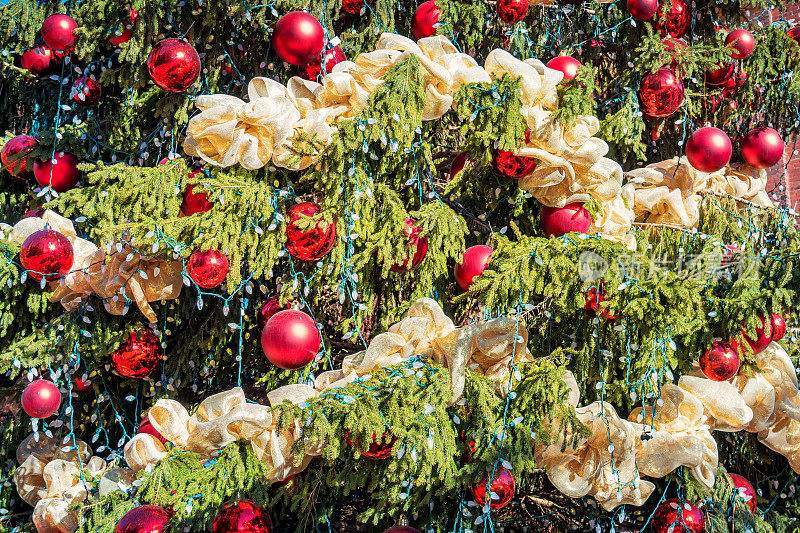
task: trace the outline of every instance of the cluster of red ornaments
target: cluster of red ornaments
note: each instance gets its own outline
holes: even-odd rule
[[[32,164],[27,160],[27,155],[38,143],[36,138],[26,135],[19,135],[12,138],[5,144],[0,152],[0,159],[5,169],[13,175],[22,178],[26,178],[31,170],[35,181],[42,187],[49,187],[58,193],[62,193],[73,188],[80,177],[80,171],[77,166],[78,160],[73,154],[66,152],[57,152],[44,161],[34,160]]]
[[[77,28],[77,22],[67,14],[54,14],[47,17],[43,22],[41,28],[41,41],[37,41],[31,49],[23,53],[21,60],[21,67],[39,76],[44,76],[52,74],[58,65],[59,60],[64,58],[74,49],[76,37],[74,32]]]

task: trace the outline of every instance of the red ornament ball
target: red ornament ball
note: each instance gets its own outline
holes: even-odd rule
[[[129,14],[129,22],[120,22],[120,23],[113,36],[108,39],[113,46],[118,46],[128,42],[132,35],[132,30],[135,23],[139,16],[138,11],[134,9],[130,9]]]
[[[92,383],[90,379],[84,373],[84,376],[78,377],[73,378],[73,385],[72,390],[78,392],[83,392],[92,389]]]
[[[33,170],[34,177],[38,184],[43,187],[48,186],[58,193],[62,193],[73,188],[76,184],[80,176],[80,171],[77,167],[78,161],[76,157],[72,154],[67,152],[57,152],[53,157],[43,161],[34,161]]]
[[[799,46],[800,44],[800,26],[795,26],[787,31],[786,34],[788,36],[792,39],[796,41]]]
[[[650,19],[655,15],[658,10],[658,0],[627,0],[627,8],[632,17],[637,20],[642,21]]]
[[[73,101],[78,104],[87,105],[94,105],[99,102],[101,95],[101,87],[97,81],[88,77],[82,77],[75,80],[70,95]]]
[[[213,522],[212,533],[271,533],[273,530],[273,524],[266,510],[249,500],[239,500],[238,502],[225,504],[222,509]]]
[[[699,363],[700,369],[707,378],[713,381],[726,381],[737,375],[740,365],[740,359],[738,354],[730,344],[723,342],[714,342],[711,347],[700,356]]]
[[[462,257],[462,262],[455,266],[454,276],[459,287],[464,291],[468,291],[475,277],[480,275],[487,267],[493,248],[485,245],[477,245],[466,249]]]
[[[324,72],[322,76],[326,75],[331,72],[334,66],[342,61],[346,61],[346,57],[339,46],[335,46],[330,48],[323,54],[307,64],[300,67],[300,72],[303,77],[312,81],[317,81],[323,71],[322,63],[324,58]]]
[[[651,117],[662,118],[671,115],[680,107],[684,100],[684,85],[672,69],[662,68],[655,72],[647,74],[642,78],[638,92],[641,111]]]
[[[192,253],[186,265],[186,271],[190,278],[200,287],[204,289],[210,289],[218,287],[225,279],[229,271],[229,263],[226,255],[216,250],[197,250]]]
[[[597,311],[600,310],[600,314],[608,320],[612,321],[616,319],[616,316],[611,312],[609,310],[607,306],[602,306],[601,303],[606,301],[606,293],[602,281],[596,286],[594,286],[584,292],[585,298],[585,303],[583,309],[591,316],[596,316]]]
[[[704,172],[715,172],[729,163],[732,152],[732,145],[727,133],[715,127],[703,127],[692,133],[686,143],[686,156],[692,167]]]
[[[736,491],[733,497],[745,502],[754,514],[757,510],[757,499],[755,490],[749,481],[742,476],[734,473],[729,473],[731,480]]]
[[[12,138],[5,144],[0,152],[0,159],[3,165],[9,173],[15,176],[18,176],[31,169],[27,166],[27,158],[25,157],[32,147],[36,145],[38,141],[33,137],[26,135],[19,135]]]
[[[384,433],[381,437],[380,441],[377,440],[377,435],[373,433],[372,437],[372,441],[367,450],[361,450],[361,456],[374,460],[380,460],[388,458],[391,454],[394,442],[396,441],[396,437]],[[360,439],[351,440],[349,434],[350,433],[344,433],[344,438],[347,444],[352,447],[361,448],[361,443]]]
[[[172,516],[171,512],[155,505],[141,505],[132,509],[125,514],[116,525],[113,533],[162,533],[166,529],[166,525]]]
[[[676,55],[680,55],[687,47],[686,42],[681,39],[678,39],[670,37],[666,37],[661,41],[665,46],[667,51],[672,52]],[[677,71],[678,62],[677,59],[673,58],[670,64],[669,68],[674,71]]]
[[[760,127],[754,129],[747,133],[742,141],[741,148],[741,154],[747,163],[757,168],[766,169],[778,163],[784,155],[784,143],[779,133],[774,129],[767,127]]]
[[[668,35],[675,38],[680,38],[685,34],[691,24],[692,14],[691,7],[687,4],[685,0],[671,0],[671,7],[669,12],[664,13],[666,2],[660,4],[654,24],[663,36]]]
[[[726,84],[733,76],[735,69],[735,63],[732,62],[721,66],[715,69],[706,71],[704,75],[704,80],[707,85],[718,86]]]
[[[414,224],[417,222],[411,218],[404,219],[404,231],[407,241],[407,248],[416,250],[412,258],[408,259],[401,263],[397,263],[390,267],[390,271],[403,273],[408,272],[416,268],[424,259],[427,253],[428,247],[428,241],[427,237],[420,237],[422,229]]]
[[[435,0],[428,0],[417,7],[412,19],[412,33],[415,39],[419,40],[425,37],[429,37],[436,34],[436,29],[435,25],[439,23],[439,18],[442,12],[441,8],[436,5]]]
[[[725,40],[725,45],[734,48],[734,51],[732,55],[733,59],[739,60],[747,58],[754,50],[755,43],[753,35],[748,31],[744,29],[736,29],[729,33]]]
[[[168,38],[160,41],[151,50],[147,60],[148,71],[151,78],[158,87],[169,92],[183,92],[193,85],[199,76],[201,68],[201,62],[198,54],[194,47],[184,39]]]
[[[683,502],[676,498],[663,501],[656,510],[652,518],[651,525],[651,533],[703,533],[705,529],[705,516],[697,506]]]
[[[26,414],[32,418],[41,419],[48,418],[58,412],[61,401],[61,394],[58,388],[53,382],[43,379],[37,379],[26,386],[21,396],[21,405]]]
[[[421,533],[421,531],[417,529],[410,526],[400,525],[396,525],[398,526],[393,526],[383,531],[383,533]]]
[[[320,259],[330,251],[335,244],[336,232],[335,223],[328,223],[321,219],[317,223],[310,227],[303,226],[303,230],[298,222],[313,216],[320,210],[320,206],[311,202],[305,202],[292,206],[288,212],[288,222],[286,228],[286,249],[295,258],[307,261],[312,261]]]
[[[26,238],[20,250],[20,260],[22,267],[28,271],[28,276],[37,281],[41,280],[44,275],[49,282],[60,278],[70,270],[74,260],[72,244],[63,234],[53,230],[45,229],[33,233]]]
[[[266,300],[258,310],[257,321],[259,328],[263,329],[269,319],[278,312],[284,310],[292,308],[289,302],[283,305],[280,304],[280,299],[274,295]]]
[[[272,44],[278,55],[286,62],[295,65],[305,65],[321,54],[324,43],[324,31],[319,21],[311,14],[301,11],[293,11],[280,18],[275,27],[272,39]]]
[[[366,5],[371,5],[374,0],[343,0],[342,5],[342,11],[346,13],[351,15],[360,14],[362,9],[364,9]]]
[[[21,60],[21,67],[36,75],[47,75],[55,71],[58,64],[58,59],[50,48],[41,42],[37,42],[31,49],[23,53]]]
[[[787,329],[786,323],[782,316],[776,313],[771,313],[770,319],[771,323],[771,335],[772,341],[779,341],[785,336]]]
[[[162,360],[163,352],[161,344],[158,338],[150,328],[143,328],[137,332],[131,331],[127,339],[122,342],[116,351],[111,354],[112,363],[117,373],[124,377],[136,379],[140,379],[149,376]]]
[[[277,367],[287,370],[297,369],[303,367],[312,361],[318,352],[321,340],[317,325],[313,319],[307,314],[298,310],[289,309],[277,313],[268,320],[262,331],[261,338],[261,345],[267,359]]]
[[[150,434],[161,442],[165,444],[168,440],[159,433],[150,421],[149,416],[145,415],[140,422],[136,432],[138,434]]]
[[[767,326],[765,318],[762,316],[758,317],[761,322],[761,326],[757,326],[755,330],[756,331],[756,335],[755,339],[750,338],[743,327],[742,331],[745,339],[750,346],[754,354],[758,354],[768,347],[772,339],[772,334],[768,335],[765,330]]]
[[[451,179],[455,177],[459,172],[461,172],[469,159],[467,152],[460,152],[451,160],[449,171],[449,175]]]
[[[579,68],[583,65],[577,60],[570,56],[558,56],[547,62],[546,66],[552,69],[560,71],[564,74],[563,80],[569,81],[574,79],[577,75]]]
[[[510,503],[514,496],[516,487],[515,479],[509,470],[502,468],[492,481],[490,487],[491,494],[489,500],[491,510],[499,509],[504,507]],[[478,483],[471,488],[473,499],[481,506],[487,505],[486,484],[489,476],[487,475]]]
[[[185,189],[183,199],[180,208],[181,213],[185,216],[188,216],[199,213],[204,213],[209,211],[213,208],[214,204],[208,200],[207,193],[203,192],[194,193],[195,184],[188,184]]]
[[[64,14],[53,14],[45,19],[42,24],[41,31],[42,38],[44,42],[57,56],[62,57],[73,50],[75,43],[75,37],[74,32],[77,27],[76,21],[68,15]]]
[[[581,203],[577,202],[568,204],[561,208],[556,208],[547,206],[543,206],[540,212],[540,222],[543,233],[548,236],[555,237],[559,237],[565,234],[573,232],[582,233],[587,233],[591,227],[592,221],[591,214],[585,209]]]
[[[525,18],[529,9],[528,0],[498,0],[496,5],[499,17],[505,22],[511,24],[519,22]]]
[[[537,166],[537,159],[525,156],[517,156],[511,151],[496,149],[493,156],[493,165],[497,171],[507,178],[514,179],[518,179],[532,172]]]

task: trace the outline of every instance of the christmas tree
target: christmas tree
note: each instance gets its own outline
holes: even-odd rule
[[[800,27],[783,17],[784,4],[671,0],[585,1],[345,0],[58,2],[11,0],[1,8],[3,129],[0,246],[0,375],[2,438],[0,530],[75,533],[346,531],[509,531],[800,532],[800,394],[796,373],[800,238],[794,213],[767,175],[784,170],[800,126]]]

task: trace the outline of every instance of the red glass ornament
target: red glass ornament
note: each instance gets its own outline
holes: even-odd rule
[[[323,76],[331,72],[334,66],[342,61],[346,61],[346,57],[339,46],[335,46],[330,48],[323,54],[312,61],[300,67],[300,72],[303,77],[312,81],[317,81],[322,71],[322,57],[324,57],[324,72]]]
[[[218,287],[225,279],[229,271],[229,263],[226,255],[216,250],[196,250],[191,255],[186,265],[186,271],[190,278],[200,287],[204,289],[210,289]]]
[[[461,172],[469,158],[467,152],[460,152],[452,159],[449,170],[449,175],[451,179],[455,177],[457,173]]]
[[[412,258],[406,260],[402,263],[397,263],[390,267],[390,271],[403,273],[408,272],[416,268],[424,259],[427,253],[428,247],[428,241],[427,237],[419,237],[422,229],[414,224],[417,222],[411,218],[404,219],[404,231],[407,241],[407,247],[416,249]]]
[[[36,42],[33,48],[24,52],[21,58],[21,66],[32,73],[39,76],[52,74],[58,65],[58,59],[51,49],[42,42]]]
[[[117,46],[128,42],[132,35],[132,30],[135,23],[139,16],[138,11],[134,9],[130,9],[129,16],[129,22],[120,22],[122,28],[120,32],[119,26],[115,31],[114,36],[110,37],[109,40],[112,45]]]
[[[715,127],[703,127],[693,132],[688,139],[685,148],[687,158],[692,167],[704,172],[715,172],[729,163],[732,152],[732,145],[727,133]]]
[[[765,318],[762,316],[758,317],[761,322],[761,326],[756,328],[756,338],[752,339],[748,336],[745,328],[741,329],[745,339],[750,346],[754,354],[758,354],[768,347],[772,339],[772,335],[766,334],[765,330],[767,326]]]
[[[514,496],[516,487],[515,479],[509,470],[501,468],[499,473],[493,479],[490,486],[490,490],[493,495],[489,500],[491,510],[499,509],[504,507],[510,503]],[[478,483],[471,488],[473,499],[482,507],[487,504],[486,485],[489,476],[487,475]]]
[[[294,11],[285,15],[278,20],[273,33],[272,44],[279,57],[288,63],[295,65],[305,65],[321,54],[324,43],[324,31],[318,20],[311,14],[301,11]]]
[[[329,252],[335,243],[336,233],[335,223],[328,223],[320,219],[315,225],[306,229],[301,229],[297,222],[303,219],[312,217],[320,210],[320,206],[311,202],[304,202],[293,206],[287,212],[288,218],[286,229],[286,247],[289,253],[295,258],[307,261],[318,260]]]
[[[755,43],[753,35],[748,31],[744,29],[736,29],[729,33],[725,40],[725,45],[733,47],[734,51],[731,58],[739,60],[747,58],[754,50]]]
[[[18,176],[32,169],[28,168],[26,155],[32,147],[36,145],[38,141],[33,137],[26,135],[19,135],[12,138],[5,144],[0,152],[0,159],[3,165],[11,175]]]
[[[704,80],[707,85],[716,86],[724,85],[733,76],[735,69],[735,63],[732,62],[721,66],[715,69],[706,71],[704,75]]]
[[[642,78],[638,92],[641,111],[652,117],[661,118],[671,115],[680,107],[684,100],[684,85],[672,69],[662,68],[655,72],[647,74]]]
[[[256,505],[253,501],[243,499],[236,502],[226,504],[214,520],[212,529],[213,533],[271,533],[273,530],[273,524],[265,508]]]
[[[733,497],[745,502],[754,514],[757,510],[757,499],[755,490],[749,481],[742,476],[734,473],[729,473],[731,480],[736,491]]]
[[[28,271],[28,276],[38,282],[44,275],[49,282],[60,278],[70,270],[74,260],[72,244],[63,234],[53,230],[45,229],[33,233],[26,238],[20,250],[20,260],[22,267]]]
[[[518,179],[532,172],[537,166],[538,160],[534,158],[525,156],[517,156],[511,151],[496,149],[493,156],[493,165],[497,171],[506,177],[512,179]]]
[[[318,352],[321,340],[317,325],[313,319],[307,314],[298,310],[289,309],[277,312],[267,322],[262,331],[261,338],[261,345],[267,359],[277,367],[287,370],[291,370],[303,367],[312,361]]]
[[[77,27],[76,21],[68,15],[64,14],[53,14],[45,19],[42,24],[41,31],[42,38],[44,42],[58,57],[62,57],[73,50],[75,43],[75,37],[74,32]]]
[[[603,283],[601,282],[596,286],[593,287],[584,292],[585,298],[585,303],[583,308],[591,316],[595,316],[599,308],[601,316],[611,321],[616,320],[616,316],[611,312],[609,310],[607,306],[601,306],[600,304],[606,301],[606,294]]]
[[[73,378],[73,385],[72,390],[76,392],[83,392],[92,389],[92,383],[90,378],[81,376],[83,377],[77,377]]]
[[[183,92],[193,85],[199,76],[201,68],[201,63],[198,53],[190,43],[184,39],[170,38],[159,41],[151,50],[147,60],[148,71],[151,78],[157,86],[166,91],[173,92]]]
[[[700,356],[699,363],[700,369],[707,378],[713,381],[727,381],[736,375],[740,367],[740,359],[738,354],[730,344],[723,342],[714,342],[711,347]]]
[[[186,216],[189,216],[194,214],[208,212],[213,208],[214,204],[208,200],[207,193],[203,192],[194,193],[195,184],[188,184],[185,189],[183,199],[180,208],[181,213]]]
[[[132,509],[125,514],[116,525],[113,533],[162,533],[166,529],[166,525],[172,516],[171,512],[155,505],[141,505]]]
[[[415,39],[419,40],[425,37],[429,37],[436,34],[436,29],[435,25],[439,23],[439,18],[442,12],[441,8],[436,5],[435,0],[428,0],[417,7],[412,19],[412,33]]]
[[[43,187],[48,186],[58,193],[62,193],[73,188],[76,184],[80,176],[80,171],[77,167],[78,161],[76,157],[72,154],[67,152],[57,152],[54,156],[43,161],[34,161],[33,170],[34,177],[38,184]]]
[[[166,444],[167,439],[162,436],[156,429],[151,422],[148,415],[145,415],[141,420],[137,429],[136,434],[150,434],[161,442]]]
[[[99,102],[101,95],[101,88],[97,81],[88,77],[82,77],[75,80],[70,95],[73,101],[79,104],[88,105],[94,105]]]
[[[266,300],[258,310],[257,321],[259,328],[263,329],[269,319],[278,312],[284,310],[292,308],[290,301],[283,305],[280,304],[280,299],[274,295]]]
[[[546,236],[559,237],[565,234],[573,232],[582,233],[587,233],[591,227],[592,221],[591,214],[585,209],[581,203],[577,202],[568,204],[561,208],[556,208],[547,206],[543,206],[540,212],[540,224],[543,232]]]
[[[747,163],[757,168],[766,169],[778,163],[784,155],[784,142],[779,133],[774,129],[767,127],[760,127],[754,129],[747,133],[742,141],[741,148],[741,154]]]
[[[457,283],[463,291],[468,291],[475,277],[481,275],[488,265],[490,257],[494,249],[485,245],[477,245],[466,249],[462,257],[461,263],[457,264],[454,271],[454,276]]]
[[[48,418],[58,412],[61,401],[61,394],[57,386],[49,380],[41,379],[37,379],[26,386],[21,396],[21,405],[26,414],[32,418],[41,419]]]
[[[417,529],[410,526],[402,525],[396,525],[398,526],[393,526],[383,531],[383,533],[421,533],[421,531]]]
[[[654,25],[660,32],[664,36],[668,35],[675,38],[680,38],[685,34],[691,24],[692,14],[691,7],[683,0],[671,0],[671,7],[669,12],[664,13],[666,1],[660,4],[658,10],[656,18],[654,20]]]
[[[667,51],[672,52],[676,55],[680,55],[687,47],[686,42],[681,39],[678,39],[670,37],[666,37],[661,41],[665,46]],[[677,59],[673,58],[670,64],[669,68],[672,70],[677,72],[678,63]]]
[[[795,26],[787,31],[786,34],[792,39],[796,41],[799,46],[800,44],[800,26]]]
[[[111,354],[111,358],[115,371],[124,377],[138,379],[144,378],[151,374],[162,360],[163,352],[160,341],[153,331],[148,328],[143,328],[137,332],[131,331],[127,339],[122,342],[116,351]]]
[[[371,5],[374,0],[343,0],[342,5],[342,11],[351,15],[360,14],[361,10],[367,5]]]
[[[505,22],[511,24],[519,22],[525,18],[529,9],[528,0],[498,0],[496,6],[500,18]]]
[[[377,436],[374,432],[372,436],[372,441],[367,450],[360,450],[362,456],[374,460],[380,460],[388,458],[391,454],[394,442],[396,441],[396,437],[384,433],[381,437],[380,441],[377,440]],[[344,432],[344,439],[349,446],[361,449],[361,444],[360,439],[351,440],[348,432]]]
[[[627,0],[627,8],[632,17],[637,20],[642,21],[650,19],[655,15],[658,10],[658,0]]]
[[[748,76],[746,72],[741,70],[734,76],[733,76],[728,80],[724,84],[726,88],[723,92],[725,96],[729,96],[734,88],[743,86],[747,80]]]
[[[663,501],[658,507],[652,517],[651,526],[651,533],[703,533],[705,529],[705,516],[697,506],[683,502],[676,498]]]
[[[564,74],[563,80],[570,81],[576,77],[579,69],[582,65],[578,60],[570,56],[558,56],[547,62],[546,66],[552,69],[560,71]]]
[[[772,341],[778,341],[782,339],[785,335],[787,330],[786,322],[780,314],[775,313],[771,313],[770,319],[771,323],[771,335]]]

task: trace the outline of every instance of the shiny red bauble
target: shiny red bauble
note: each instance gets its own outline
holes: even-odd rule
[[[12,138],[5,144],[0,152],[0,160],[8,172],[15,176],[17,176],[32,169],[28,165],[26,155],[32,147],[36,145],[38,141],[33,137],[26,135],[19,135]]]
[[[307,314],[298,310],[289,309],[277,312],[267,322],[262,331],[261,338],[261,346],[268,360],[278,367],[287,370],[291,370],[303,367],[312,361],[318,352],[321,340],[316,322]]]
[[[384,433],[378,442],[376,433],[372,435],[372,441],[367,450],[364,450],[360,452],[362,456],[374,460],[380,460],[388,458],[391,454],[394,442],[396,441],[396,437]],[[347,444],[352,447],[361,448],[361,443],[360,439],[351,440],[349,434],[345,431],[344,438]]]
[[[321,54],[324,43],[324,31],[319,21],[311,14],[301,11],[293,11],[280,18],[276,24],[272,39],[272,45],[279,57],[288,63],[295,65],[305,65]]]
[[[321,72],[323,76],[331,72],[334,66],[342,61],[346,61],[346,57],[339,46],[335,46],[325,51],[326,52],[309,63],[300,67],[300,72],[303,77],[312,81],[318,81]],[[324,74],[323,71],[323,56],[324,58]]]
[[[138,434],[150,434],[161,442],[166,444],[167,439],[162,436],[155,428],[151,422],[149,416],[145,415],[140,422],[136,432]]]
[[[776,313],[771,313],[770,320],[771,324],[771,337],[772,341],[779,341],[785,336],[787,329],[786,323],[782,316]]]
[[[493,155],[493,167],[504,176],[511,179],[518,179],[532,172],[537,166],[538,160],[534,158],[525,156],[520,156],[516,155],[511,151],[496,149]]]
[[[499,17],[505,22],[511,24],[519,22],[525,18],[529,9],[528,0],[498,0],[496,6]]]
[[[691,24],[692,14],[691,7],[687,4],[685,0],[671,0],[671,9],[665,13],[664,10],[666,4],[669,0],[664,0],[659,6],[656,18],[654,19],[654,23],[657,29],[661,32],[662,36],[668,35],[675,38],[680,38],[685,34]]]
[[[439,22],[439,18],[442,12],[441,8],[436,5],[435,0],[428,0],[417,7],[412,19],[412,34],[416,40],[432,36],[436,34],[436,26]]]
[[[124,377],[138,379],[149,376],[162,360],[163,354],[161,343],[153,331],[148,328],[143,328],[137,332],[131,331],[129,335],[111,355],[112,364],[117,373]]]
[[[664,501],[659,505],[654,514],[651,521],[651,533],[703,533],[705,530],[705,517],[703,513],[697,506],[686,503],[682,503],[678,498],[672,498]]]
[[[22,68],[27,70],[36,75],[46,75],[55,71],[58,64],[58,59],[51,49],[42,43],[35,43],[33,48],[23,53],[21,59],[21,64]]]
[[[655,15],[658,10],[658,0],[627,0],[627,8],[632,17],[637,20],[642,21],[650,19]]]
[[[667,51],[674,52],[674,54],[679,55],[687,48],[686,42],[681,39],[678,39],[670,37],[667,37],[662,40],[662,42],[665,46]],[[669,68],[674,71],[677,71],[678,63],[676,59],[673,59],[670,64]]]
[[[581,203],[575,202],[560,208],[556,208],[547,206],[543,206],[540,212],[540,223],[542,231],[546,236],[559,237],[565,234],[573,232],[582,233],[587,233],[591,227],[592,221],[591,214],[585,209]]]
[[[280,304],[280,299],[276,296],[272,296],[265,301],[258,310],[257,319],[257,323],[260,329],[263,329],[269,319],[278,312],[284,310],[292,308],[289,302],[283,305]]]
[[[125,514],[115,526],[114,533],[162,533],[166,530],[166,525],[172,516],[171,512],[155,505],[141,505],[132,509]]]
[[[44,42],[57,56],[61,57],[67,54],[73,50],[75,43],[75,36],[74,32],[77,28],[77,23],[73,18],[65,14],[53,14],[45,19],[41,27],[41,34]]]
[[[729,473],[731,480],[736,491],[734,497],[745,503],[754,514],[757,510],[757,499],[755,490],[749,481],[742,476],[734,473]]]
[[[582,65],[578,60],[570,56],[558,56],[547,62],[546,66],[552,69],[560,71],[564,74],[563,80],[570,81],[576,77],[579,69]]]
[[[800,26],[795,26],[787,31],[786,34],[788,36],[798,43],[799,46],[800,44]]]
[[[754,37],[750,32],[744,29],[736,29],[729,33],[725,40],[725,45],[733,47],[734,51],[732,55],[733,59],[741,60],[746,58],[753,52],[755,45]]]
[[[55,191],[59,193],[65,192],[73,188],[76,184],[80,176],[80,171],[77,166],[78,162],[77,158],[73,154],[66,152],[57,152],[52,157],[42,161],[34,161],[33,170],[34,177],[38,184],[44,187],[48,186]]]
[[[742,156],[747,163],[757,168],[766,169],[778,163],[784,155],[784,143],[779,133],[775,130],[768,127],[760,127],[752,130],[746,134],[742,141],[741,148],[741,152]]]
[[[213,208],[214,204],[208,200],[207,193],[203,192],[194,193],[193,191],[196,186],[195,184],[188,184],[186,187],[181,205],[180,210],[183,215],[188,216],[198,213],[202,213],[210,211]]]
[[[138,18],[138,11],[134,9],[130,9],[129,14],[129,22],[120,22],[121,30],[117,27],[114,36],[110,37],[109,41],[112,45],[117,46],[128,42],[132,35],[133,26]]]
[[[49,282],[60,278],[69,271],[73,264],[74,258],[72,245],[64,235],[54,230],[44,229],[33,233],[26,238],[20,250],[20,263],[27,272],[29,277],[39,282],[44,275]]]
[[[410,526],[400,525],[396,525],[398,526],[393,526],[383,531],[383,533],[421,533],[421,531],[417,529]]]
[[[352,15],[359,14],[363,8],[364,9],[366,5],[371,5],[374,0],[342,0],[342,11]]]
[[[481,507],[489,504],[491,509],[499,509],[504,507],[510,503],[514,496],[516,487],[515,479],[509,470],[501,468],[492,481],[490,487],[491,495],[487,498],[486,484],[489,476],[485,476],[480,482],[472,486],[471,490],[473,498]]]
[[[75,80],[70,95],[71,99],[78,104],[87,105],[94,105],[99,102],[101,95],[101,87],[97,81],[88,77],[82,77]]]
[[[266,510],[249,500],[240,500],[236,502],[226,504],[215,518],[213,522],[212,533],[270,533],[274,531],[272,522]]]
[[[718,86],[726,84],[733,76],[735,69],[735,63],[728,63],[730,64],[723,65],[715,69],[706,71],[704,75],[704,80],[707,85]]]
[[[747,335],[745,327],[742,330],[744,337],[750,346],[754,354],[758,354],[768,347],[772,339],[772,335],[766,333],[767,324],[765,319],[762,315],[757,318],[761,321],[761,326],[757,326],[755,330],[756,334],[755,338],[752,338]]]
[[[204,289],[211,289],[219,286],[225,279],[229,271],[229,262],[226,255],[216,250],[197,250],[192,253],[186,265],[186,271],[190,278],[200,287]]]
[[[329,252],[335,244],[336,232],[335,223],[328,223],[321,219],[311,227],[303,226],[300,221],[312,217],[320,210],[320,206],[311,202],[304,202],[293,206],[287,212],[288,218],[286,229],[286,248],[292,257],[307,261],[318,260]]]
[[[475,277],[483,273],[487,266],[491,255],[494,249],[485,245],[477,245],[466,249],[462,257],[462,261],[456,265],[454,272],[455,279],[460,288],[464,291],[468,291]]]
[[[711,347],[700,356],[699,363],[700,369],[707,378],[713,381],[727,381],[736,375],[740,367],[740,359],[738,354],[734,348],[729,344],[724,342],[714,342]]]
[[[652,117],[659,118],[667,117],[677,111],[684,100],[684,88],[680,79],[672,69],[662,68],[655,72],[649,73],[642,78],[637,94],[642,112]]]
[[[199,76],[201,68],[200,58],[194,47],[186,39],[168,38],[158,42],[149,53],[147,61],[148,74],[157,86],[166,91],[173,92],[183,92],[193,85]]]
[[[28,384],[23,391],[21,398],[21,405],[26,414],[32,418],[41,419],[47,418],[58,412],[61,401],[61,394],[57,386],[49,380],[39,379]]]
[[[402,263],[397,263],[390,267],[390,271],[403,273],[408,272],[416,268],[424,259],[428,250],[428,241],[427,237],[420,237],[422,229],[414,224],[417,222],[411,218],[404,219],[404,232],[407,242],[407,248],[416,250],[412,258],[406,260]]]
[[[727,133],[715,127],[703,127],[693,132],[687,140],[685,149],[687,158],[692,167],[704,172],[714,172],[722,168],[729,163],[732,152],[732,145]]]
[[[461,172],[466,164],[469,158],[467,152],[458,152],[452,160],[450,164],[449,172],[449,176],[451,179],[455,177],[457,173]]]

